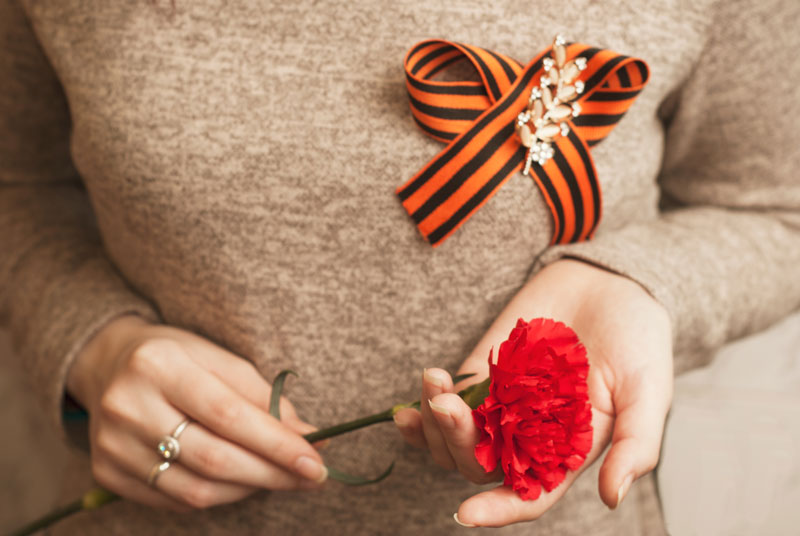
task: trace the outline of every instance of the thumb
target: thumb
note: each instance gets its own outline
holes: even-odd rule
[[[621,503],[635,480],[653,470],[658,463],[661,443],[666,416],[669,406],[669,396],[666,403],[651,389],[642,386],[623,400],[615,401],[617,412],[613,432],[611,448],[605,458],[599,474],[599,490],[602,500],[609,508],[614,509]]]

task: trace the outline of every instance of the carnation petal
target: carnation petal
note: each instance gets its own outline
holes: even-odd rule
[[[498,460],[497,450],[494,445],[490,437],[487,436],[475,446],[475,455],[478,462],[488,474],[496,469]]]
[[[564,464],[568,469],[572,470],[576,470],[584,463],[585,457],[577,454],[573,454],[564,459]]]
[[[520,319],[507,340],[500,345],[496,364],[490,363],[490,395],[474,413],[476,424],[481,431],[481,440],[475,450],[475,455],[482,467],[488,471],[494,470],[499,463],[506,475],[505,484],[512,487],[524,499],[538,499],[542,488],[550,491],[564,481],[567,471],[576,470],[583,464],[592,444],[591,407],[588,401],[588,361],[585,349],[574,332],[563,323],[539,318],[527,323]]]
[[[521,499],[526,500],[537,500],[541,494],[542,486],[539,479],[526,473],[521,474],[516,474],[511,480],[511,487],[517,492]]]
[[[556,488],[560,483],[564,481],[566,474],[566,469],[560,465],[547,472],[536,476],[538,476],[544,489],[549,492]]]

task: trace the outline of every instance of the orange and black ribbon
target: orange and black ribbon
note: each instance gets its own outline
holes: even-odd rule
[[[405,59],[406,82],[414,119],[426,134],[449,145],[397,191],[403,205],[426,240],[434,246],[439,245],[483,205],[510,176],[522,169],[527,153],[515,131],[516,116],[526,108],[531,91],[544,73],[543,59],[550,56],[550,46],[525,66],[507,56],[478,47],[440,40],[420,42],[408,52]],[[567,121],[570,133],[553,142],[554,156],[543,165],[533,163],[531,172],[554,217],[553,244],[575,242],[591,238],[601,218],[601,192],[589,148],[603,140],[624,115],[648,80],[648,67],[642,60],[582,44],[573,43],[566,46],[568,60],[578,57],[587,58],[586,68],[580,74],[585,88],[579,99],[581,114]],[[467,59],[479,73],[481,81],[439,81],[431,78],[453,63]]]

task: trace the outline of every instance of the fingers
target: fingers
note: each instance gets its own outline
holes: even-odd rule
[[[565,482],[548,494],[544,489],[538,499],[531,501],[521,499],[517,493],[509,487],[501,486],[474,496],[468,499],[461,504],[455,516],[456,521],[460,524],[468,526],[493,527],[500,527],[515,523],[534,520],[540,517],[562,497],[577,475],[572,472]]]
[[[251,403],[265,412],[269,412],[270,399],[272,387],[250,362],[222,348],[214,347],[210,352],[207,341],[199,339],[191,348],[192,352],[191,357]],[[298,417],[295,408],[286,397],[280,396],[280,410],[281,422],[299,435],[303,435],[316,431],[317,427],[303,421]],[[328,442],[322,441],[314,445],[319,448],[323,448]]]
[[[602,499],[609,508],[616,508],[624,498],[635,480],[653,470],[658,463],[660,448],[668,405],[663,402],[664,398],[653,393],[647,387],[639,386],[629,399],[618,405],[616,399],[617,412],[612,439],[612,445],[600,469],[599,484],[599,491]]]
[[[435,462],[446,469],[459,469],[467,479],[477,483],[484,483],[497,480],[498,473],[487,475],[474,457],[474,448],[481,436],[473,421],[470,409],[453,390],[452,380],[447,372],[441,369],[426,369],[423,373],[423,384],[420,412],[410,409],[402,410],[395,415],[394,419],[400,432],[408,443],[417,448],[429,448]]]
[[[447,418],[447,416],[434,416],[434,411],[439,408],[435,405],[430,403],[431,399],[442,393],[451,392],[453,388],[452,381],[448,373],[441,369],[426,369],[423,373],[423,384],[420,408],[422,419],[424,438],[434,460],[437,464],[446,469],[452,470],[456,468],[456,464],[451,455],[442,431],[438,423],[438,418]]]
[[[303,482],[309,482],[240,446],[212,433],[199,422],[191,422],[180,436],[179,441],[181,446],[180,459],[181,463],[198,474],[212,479],[276,490],[308,488]],[[140,440],[154,449],[165,435],[175,429],[176,425],[184,420],[184,415],[160,397],[142,397],[150,402],[146,411],[141,412],[150,415],[157,415],[139,435]]]
[[[238,446],[211,433],[198,423],[192,423],[180,437],[181,451],[179,462],[194,472],[209,479],[276,490],[308,489],[312,484],[315,488],[318,484],[299,477]]]
[[[522,521],[534,520],[541,516],[556,500],[543,491],[541,496],[535,501],[524,501],[509,487],[500,486],[492,490],[478,494],[468,499],[461,504],[455,517],[459,524],[470,526],[491,527],[500,527]]]
[[[404,409],[395,414],[394,420],[398,429],[406,441],[414,447],[422,449],[427,449],[427,443],[424,436],[421,413],[414,409]]]
[[[327,475],[318,452],[299,435],[315,429],[299,419],[291,405],[283,398],[281,404],[283,423],[268,414],[271,387],[249,363],[198,337],[165,327],[162,334],[143,338],[125,347],[124,357],[114,360],[115,367],[94,394],[90,408],[90,431],[93,473],[100,484],[122,496],[152,506],[184,511],[189,507],[200,508],[237,501],[261,488],[285,490],[318,488]],[[156,478],[157,489],[146,484],[149,473],[161,460],[156,448],[160,440],[186,418],[193,420],[179,438],[182,453]]]
[[[234,502],[244,498],[255,492],[257,488],[228,482],[211,480],[195,473],[176,461],[168,468],[160,473],[152,487],[161,491],[169,497],[193,508],[207,508],[212,506]],[[141,481],[146,481],[154,464],[159,463],[164,460],[158,460],[145,445],[134,441],[128,447],[130,455],[124,459],[116,460],[124,470]]]
[[[480,493],[468,499],[461,504],[456,514],[457,521],[461,524],[490,527],[499,527],[515,523],[537,519],[556,503],[568,490],[572,484],[600,455],[608,443],[613,422],[612,417],[594,410],[592,419],[594,430],[593,443],[584,463],[577,471],[568,471],[563,482],[548,493],[543,489],[540,496],[534,500],[524,500],[510,487],[501,486],[486,492]]]
[[[143,364],[139,366],[160,388],[164,397],[181,412],[205,426],[210,432],[247,449],[279,466],[284,470],[319,483],[327,478],[327,472],[317,451],[297,434],[289,429],[262,409],[240,395],[223,381],[191,360],[181,346],[169,340],[164,340],[155,345],[153,340],[137,349],[135,359]],[[169,362],[169,370],[163,363]]]
[[[457,469],[469,480],[476,483],[483,483],[495,481],[500,477],[500,471],[488,475],[478,463],[474,454],[474,449],[480,437],[480,433],[474,423],[472,411],[457,394],[453,393],[452,380],[447,372],[441,369],[426,369],[423,374],[422,402],[419,412],[410,409],[402,410],[394,416],[399,430],[408,443],[419,448],[429,448],[435,462],[446,469]]]
[[[489,491],[480,493],[468,499],[461,504],[456,514],[456,519],[459,524],[486,527],[500,527],[515,523],[538,519],[564,495],[578,474],[570,472],[564,482],[549,493],[543,490],[540,496],[535,500],[524,500],[510,487],[500,486]]]
[[[191,358],[206,370],[212,373],[251,403],[265,411],[269,411],[270,397],[272,388],[268,381],[262,376],[250,362],[222,348],[209,345],[208,341],[198,337],[193,337],[186,346]],[[282,419],[297,418],[294,409],[286,399],[282,397],[280,406]]]
[[[436,396],[431,400],[430,405],[450,455],[461,474],[470,481],[481,484],[496,481],[500,478],[501,471],[496,471],[491,474],[487,474],[477,461],[474,453],[475,447],[480,438],[480,432],[474,422],[471,408],[455,393],[445,393]]]
[[[95,481],[103,487],[127,499],[156,508],[163,508],[182,513],[190,511],[189,506],[166,495],[162,492],[147,485],[141,480],[121,470],[118,466],[107,461],[93,462],[92,468]]]
[[[92,448],[93,471],[98,482],[125,497],[143,501],[154,506],[171,507],[179,505],[201,508],[232,502],[248,496],[255,491],[255,487],[208,479],[189,470],[177,461],[159,475],[155,483],[156,487],[148,486],[146,482],[154,464],[162,462],[154,450],[135,437],[127,434],[121,430],[106,430]]]
[[[205,339],[192,335],[187,342],[187,347],[191,358],[234,390],[255,406],[269,413],[270,398],[273,388],[250,362],[222,348],[210,345]],[[315,427],[299,419],[293,406],[285,397],[280,397],[280,408],[281,422],[296,432],[301,435],[316,431]]]

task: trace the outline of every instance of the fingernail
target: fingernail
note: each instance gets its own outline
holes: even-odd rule
[[[296,461],[295,466],[296,471],[302,476],[317,483],[322,483],[328,478],[328,471],[326,467],[312,458],[306,456],[302,456]]]
[[[459,520],[457,512],[453,514],[453,516],[454,520],[460,525],[464,527],[470,528],[474,528],[478,526],[477,525],[465,523]]]
[[[619,507],[619,506],[625,497],[628,492],[631,485],[633,481],[633,474],[629,474],[625,479],[621,485],[618,491],[618,499],[615,508]]]
[[[451,415],[448,409],[444,406],[432,402],[429,398],[428,402],[431,409],[435,412],[443,416],[450,417]]]
[[[443,385],[443,381],[439,378],[429,373],[428,369],[424,369],[423,376],[424,380],[433,385],[442,389]]]

